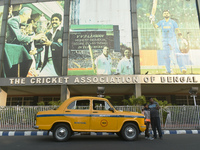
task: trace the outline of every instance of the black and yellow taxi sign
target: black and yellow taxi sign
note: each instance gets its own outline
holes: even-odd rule
[[[102,127],[106,127],[108,125],[108,121],[104,119],[100,121],[100,123]]]

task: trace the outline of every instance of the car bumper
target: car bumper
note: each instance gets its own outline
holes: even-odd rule
[[[39,127],[40,126],[35,126],[34,124],[33,128],[38,129]]]
[[[140,126],[140,131],[143,132],[146,130],[146,125],[142,125],[144,126]]]

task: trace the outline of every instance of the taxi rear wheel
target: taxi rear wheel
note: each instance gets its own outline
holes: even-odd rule
[[[124,140],[130,141],[137,140],[139,133],[138,127],[134,124],[132,123],[128,123],[126,124],[122,127],[121,134]]]
[[[61,142],[66,141],[70,138],[72,132],[69,126],[65,124],[59,124],[57,125],[56,125],[53,131],[53,136],[54,140]]]

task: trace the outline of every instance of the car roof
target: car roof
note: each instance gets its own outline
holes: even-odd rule
[[[72,97],[64,101],[58,109],[63,109],[61,110],[65,109],[66,105],[67,107],[68,105],[69,104],[75,100],[88,99],[102,100],[104,100],[109,101],[105,98],[90,96],[74,96],[76,97]]]

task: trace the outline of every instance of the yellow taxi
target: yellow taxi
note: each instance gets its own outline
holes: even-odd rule
[[[36,124],[34,125],[34,129],[45,130],[53,132],[53,138],[57,141],[67,141],[74,132],[111,132],[115,133],[119,136],[128,141],[135,140],[138,138],[139,133],[145,131],[146,127],[144,123],[144,115],[139,113],[133,112],[124,112],[115,110],[115,109],[107,99],[98,97],[90,97],[85,96],[83,97],[73,97],[68,99],[64,102],[62,104],[57,110],[41,111],[36,114]]]

